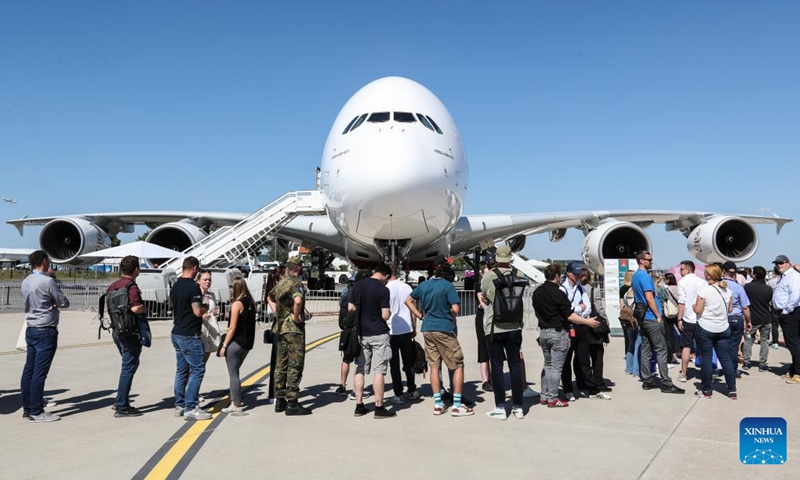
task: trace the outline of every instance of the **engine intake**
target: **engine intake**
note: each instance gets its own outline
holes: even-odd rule
[[[203,229],[191,223],[185,222],[173,222],[164,224],[156,228],[147,236],[146,241],[170,249],[181,252],[205,238],[207,234]],[[154,259],[158,264],[163,263],[164,259]]]
[[[696,227],[689,235],[687,243],[687,249],[693,256],[704,263],[723,262],[728,261],[741,262],[751,258],[758,248],[758,235],[750,223],[738,217],[726,216],[717,216],[712,218]]]
[[[584,262],[595,272],[604,274],[604,259],[626,259],[635,258],[636,252],[643,250],[652,251],[652,246],[649,238],[642,228],[630,222],[614,221],[606,221],[586,235],[582,254]]]
[[[79,218],[59,218],[48,222],[42,229],[39,236],[40,248],[47,253],[48,257],[55,263],[76,266],[87,266],[98,262],[98,259],[85,259],[77,258],[81,255],[110,247],[110,240],[106,232],[96,225],[86,220]]]

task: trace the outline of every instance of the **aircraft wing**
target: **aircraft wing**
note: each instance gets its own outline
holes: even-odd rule
[[[629,222],[644,228],[656,223],[664,223],[668,231],[678,230],[688,234],[691,230],[715,217],[734,217],[752,224],[775,224],[778,233],[791,219],[774,216],[734,215],[704,212],[632,211],[589,211],[581,212],[499,215],[476,215],[462,216],[456,224],[451,239],[451,255],[457,255],[470,251],[484,241],[484,249],[489,242],[495,243],[517,237],[549,232],[553,241],[559,240],[563,235],[563,229],[576,228],[588,231],[599,226],[603,221],[615,220],[623,222]]]
[[[151,228],[166,223],[188,219],[202,223],[214,223],[218,226],[224,226],[233,225],[246,218],[248,214],[232,213],[179,211],[155,211],[145,212],[122,212],[96,213],[40,217],[24,217],[20,219],[10,220],[5,222],[16,227],[22,236],[25,225],[43,225],[55,219],[72,218],[79,218],[97,225],[110,234],[115,235],[126,225],[146,225]]]
[[[0,258],[5,259],[19,261],[27,261],[30,254],[34,251],[33,249],[17,248],[0,248]]]

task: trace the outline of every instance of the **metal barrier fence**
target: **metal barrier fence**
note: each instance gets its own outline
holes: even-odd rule
[[[100,296],[106,291],[108,285],[100,284],[79,284],[62,284],[61,289],[70,301],[70,310],[97,311]],[[338,319],[340,291],[331,290],[309,291],[306,298],[306,310],[319,320],[323,318]],[[152,319],[171,318],[171,309],[168,289],[142,289],[143,299],[148,308],[148,317]],[[0,309],[24,309],[20,289],[21,283],[0,283]],[[476,315],[477,310],[477,300],[474,290],[459,290],[458,294],[461,301],[460,317]],[[535,329],[537,324],[531,301],[532,289],[527,289],[524,295],[524,324],[526,329]],[[258,322],[271,322],[272,313],[262,296],[255,293],[257,302],[256,307]],[[226,318],[225,312],[229,311],[229,301],[220,301],[218,305],[221,312],[221,321]],[[228,291],[212,290],[217,298],[228,299]]]

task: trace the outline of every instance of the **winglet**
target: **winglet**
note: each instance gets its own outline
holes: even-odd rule
[[[776,228],[776,233],[780,235],[781,229],[782,231],[783,226],[792,221],[791,219],[785,219],[781,218],[774,214],[775,218]]]
[[[24,229],[24,222],[19,222],[14,225],[17,229],[21,237],[22,235],[23,237]],[[28,218],[28,215],[24,215],[20,220],[23,220]]]

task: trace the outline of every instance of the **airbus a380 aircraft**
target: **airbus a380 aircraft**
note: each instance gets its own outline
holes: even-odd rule
[[[279,236],[323,248],[350,259],[355,265],[366,266],[388,258],[400,260],[411,268],[425,267],[439,254],[457,256],[505,241],[516,251],[523,249],[526,235],[549,232],[551,241],[561,240],[567,228],[578,228],[586,234],[582,257],[594,271],[602,271],[603,258],[630,258],[637,249],[653,250],[645,228],[654,223],[665,223],[667,230],[678,230],[688,238],[687,250],[700,261],[744,261],[755,253],[759,239],[752,223],[775,223],[778,231],[792,219],[697,212],[632,211],[600,211],[507,215],[462,215],[468,184],[468,166],[461,136],[449,111],[433,93],[414,81],[399,77],[385,77],[364,86],[345,104],[333,124],[323,151],[320,169],[320,186],[325,196],[327,216],[297,217],[278,231]],[[28,218],[8,221],[22,232],[23,225],[44,225],[39,237],[40,246],[57,262],[76,265],[88,263],[79,256],[106,247],[110,236],[133,231],[134,224],[145,224],[154,229],[146,240],[182,251],[207,235],[210,229],[239,222],[248,215],[202,212],[127,212]]]

